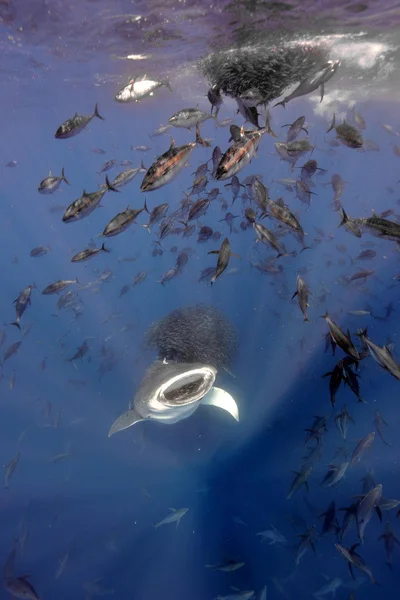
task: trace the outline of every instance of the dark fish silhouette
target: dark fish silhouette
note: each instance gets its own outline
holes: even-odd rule
[[[78,134],[91,122],[94,117],[104,120],[104,118],[100,115],[98,111],[98,106],[96,102],[94,112],[91,116],[81,116],[77,113],[72,117],[65,121],[57,130],[55,134],[55,138],[60,139],[64,139],[69,138]]]

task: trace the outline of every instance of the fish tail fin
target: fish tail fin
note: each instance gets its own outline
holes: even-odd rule
[[[312,321],[307,317],[309,316],[305,316],[304,318],[304,322],[306,322],[310,323]]]
[[[323,82],[320,86],[320,91],[321,95],[320,104],[323,100],[325,91],[324,84]]]
[[[341,207],[342,219],[338,227],[340,227],[346,224],[349,220],[348,216],[345,211],[343,207],[343,206]]]
[[[224,127],[218,120],[218,110],[213,114],[211,110],[211,118],[213,118],[217,127]]]
[[[274,131],[272,130],[271,125],[271,115],[269,111],[270,110],[267,110],[265,126],[265,130],[266,130],[268,134],[275,138],[277,138],[277,137]]]
[[[199,144],[205,147],[209,147],[212,145],[206,140],[205,140],[201,137],[200,130],[198,125],[196,125],[196,134],[195,143],[198,144]]]
[[[102,251],[109,253],[111,251],[105,247],[105,243],[103,241],[101,248]]]
[[[355,335],[359,337],[367,337],[368,334],[367,327],[364,329],[360,328],[356,333]]]
[[[286,103],[284,99],[283,101],[281,101],[275,104],[274,107],[278,106],[279,105],[283,106],[285,108]]]
[[[169,80],[164,80],[163,83],[165,86],[166,87],[171,91],[169,92],[173,92],[172,88],[171,88]]]
[[[10,324],[15,326],[20,330],[21,330],[20,323],[19,325],[19,320],[15,320],[17,321],[10,323]]]
[[[335,114],[334,112],[332,122],[330,126],[326,132],[327,133],[328,133],[332,130],[334,129],[336,123]]]
[[[64,167],[62,169],[61,178],[67,185],[71,185],[70,184],[65,175]]]
[[[106,120],[99,114],[98,109],[98,104],[96,103],[94,111],[94,116],[95,116],[100,119],[102,120]]]
[[[147,230],[150,235],[151,233],[150,226],[145,224],[144,225],[140,225]]]
[[[147,171],[147,169],[144,164],[143,162],[143,158],[141,161],[139,170],[142,171]]]
[[[107,189],[111,191],[118,192],[120,191],[111,184],[108,178],[108,175],[106,175],[106,177],[105,181]]]

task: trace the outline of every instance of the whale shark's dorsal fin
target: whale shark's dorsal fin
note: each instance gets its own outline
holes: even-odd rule
[[[217,387],[213,387],[202,399],[199,404],[205,405],[209,405],[218,407],[226,411],[237,421],[239,421],[239,410],[235,400],[229,393],[222,389]]]
[[[120,415],[115,421],[112,425],[109,431],[108,436],[109,437],[118,432],[128,428],[138,422],[145,420],[134,410],[128,410],[128,411]]]

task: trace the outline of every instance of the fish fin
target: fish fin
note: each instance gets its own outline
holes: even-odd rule
[[[264,129],[266,129],[267,133],[272,136],[272,137],[277,138],[277,136],[273,130],[272,130],[270,122],[271,120],[271,115],[269,110],[267,110],[266,117],[266,119]]]
[[[231,252],[230,253],[230,257],[237,257],[235,258],[241,259],[241,256],[235,253]]]
[[[320,103],[321,103],[324,97],[324,83],[322,83],[320,87],[321,94],[321,98]]]
[[[352,565],[349,561],[348,564],[348,565],[351,576],[354,581],[355,579],[354,573],[353,570]]]
[[[109,253],[111,251],[105,247],[105,243],[103,241],[101,248],[102,251]]]
[[[173,91],[168,80],[165,80],[161,82],[165,85],[163,86],[167,87],[172,93]]]
[[[128,410],[128,411],[119,416],[114,422],[111,427],[108,433],[108,437],[110,437],[114,434],[118,432],[128,428],[137,423],[144,420],[135,410]]]
[[[143,162],[143,158],[141,161],[139,170],[142,171],[146,171],[148,170],[145,166]]]
[[[275,104],[274,107],[279,106],[277,105],[282,105],[285,109],[285,105],[286,103],[284,99],[283,101],[281,101]]]
[[[382,521],[382,512],[379,506],[376,506],[375,509],[376,512],[380,521],[381,523]]]
[[[108,175],[106,175],[106,181],[105,181],[107,189],[111,191],[117,192],[119,193],[120,191],[111,184],[108,178]]]
[[[360,542],[358,542],[354,544],[350,547],[350,550],[349,548],[350,553],[353,553],[355,549],[359,546],[360,546]]]
[[[334,113],[332,122],[329,128],[326,132],[327,133],[328,133],[332,130],[334,129],[336,123],[335,114],[336,113]]]
[[[346,224],[349,220],[348,216],[345,211],[342,205],[341,209],[342,215],[342,219],[338,227],[340,227]]]
[[[102,120],[106,120],[99,114],[98,109],[98,104],[96,103],[93,116],[95,116],[100,119]]]
[[[328,372],[326,373],[321,377],[323,378],[329,376],[333,375],[332,374],[332,372]]]
[[[196,126],[196,134],[195,143],[198,144],[199,144],[205,147],[210,147],[211,145],[212,144],[208,141],[203,139],[200,134],[200,130],[198,124]]]
[[[212,250],[214,251],[210,251],[206,254],[219,254],[220,252],[220,250]]]
[[[298,291],[296,290],[293,295],[291,299],[293,300],[298,294]]]
[[[388,354],[392,359],[393,357],[390,346],[394,347],[393,346],[393,344],[390,344],[383,346],[383,350],[386,351],[387,355]]]
[[[227,392],[221,388],[213,387],[202,399],[200,402],[201,404],[219,407],[227,412],[237,421],[239,421],[239,410],[236,402],[232,396]]]
[[[16,326],[20,331],[21,329],[20,325],[18,321],[16,321],[9,324]]]
[[[70,184],[65,175],[64,166],[62,169],[61,178],[66,184],[70,185]]]

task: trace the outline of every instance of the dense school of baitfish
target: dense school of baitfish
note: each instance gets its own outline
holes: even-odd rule
[[[90,215],[109,191],[115,193],[143,173],[140,191],[150,192],[166,185],[181,172],[196,147],[210,148],[208,162],[197,167],[193,185],[178,209],[171,211],[167,202],[149,209],[147,198],[138,209],[128,206],[103,227],[102,237],[109,238],[121,234],[145,215],[147,222],[142,224],[154,238],[152,254],[156,256],[163,253],[162,242],[171,235],[187,238],[197,233],[199,244],[208,241],[218,242],[222,234],[198,220],[206,216],[210,204],[221,201],[230,233],[239,231],[234,228],[235,219],[241,218],[240,230],[253,229],[255,241],[271,250],[271,257],[254,265],[261,273],[280,274],[284,260],[292,260],[300,251],[312,252],[314,247],[306,244],[306,234],[298,218],[283,198],[271,198],[261,176],[254,174],[240,180],[240,172],[254,159],[264,134],[276,138],[275,148],[280,159],[288,163],[292,174],[299,159],[313,150],[304,115],[287,125],[286,141],[278,141],[264,95],[256,88],[245,90],[237,96],[238,112],[250,126],[239,126],[229,121],[220,124],[218,119],[223,102],[223,91],[214,83],[207,93],[212,109],[206,112],[196,107],[178,110],[156,133],[161,134],[173,127],[196,129],[193,141],[178,147],[174,143],[147,168],[142,164],[138,167],[125,169],[111,181],[106,174],[104,184],[92,192],[85,191],[64,210],[62,222],[71,224]],[[313,515],[322,522],[320,532],[314,522],[301,532],[293,560],[297,566],[308,550],[314,551],[319,538],[332,535],[332,545],[347,563],[352,577],[360,570],[375,585],[374,569],[363,559],[363,547],[373,541],[368,536],[368,524],[371,519],[380,519],[383,529],[381,538],[385,547],[387,564],[392,569],[392,555],[399,541],[392,530],[391,521],[393,510],[399,516],[400,501],[389,496],[399,494],[399,489],[384,490],[378,475],[365,477],[358,497],[349,499],[349,504],[344,510],[332,501],[323,514]],[[392,353],[391,347],[369,337],[367,329],[357,328],[356,339],[326,312],[323,316],[327,324],[326,349],[339,350],[340,357],[330,371],[322,376],[329,379],[329,397],[333,408],[341,385],[347,385],[359,403],[364,403],[357,370],[360,362],[372,359],[393,378],[400,379],[400,367]],[[353,415],[345,405],[332,419],[328,415],[316,416],[306,431],[305,447],[307,453],[289,488],[287,499],[291,499],[303,485],[306,489],[316,463],[321,457],[323,441],[330,419],[338,429],[338,438],[346,442],[348,427],[356,425]],[[338,225],[357,238],[368,235],[400,244],[400,225],[385,214],[366,217],[349,216],[341,202],[344,182],[337,173],[331,179]],[[375,442],[376,433],[386,446],[385,418],[376,410],[374,430],[368,433],[348,452],[346,448],[333,459],[320,485],[324,488],[334,488]],[[58,294],[57,309],[72,310],[80,316],[79,292],[98,286],[112,275],[107,269],[93,283],[82,286],[78,278],[51,282],[40,293],[44,295]],[[363,138],[364,118],[354,110],[350,119],[338,124],[334,114],[328,132],[334,132],[337,146],[344,145],[346,153],[371,149]],[[338,70],[339,62],[328,61],[304,77],[293,91],[279,103],[283,106],[318,89],[323,102],[325,86]],[[22,339],[6,346],[6,326],[0,331],[0,346],[5,346],[1,367],[17,353],[27,331],[22,324],[36,287],[32,282],[15,298],[15,320],[11,323],[24,333]],[[15,574],[16,552],[24,542],[21,538],[12,549],[4,569],[4,587],[14,597],[37,600],[39,596],[26,576]],[[281,180],[286,188],[294,192],[302,204],[309,206],[313,195],[314,177],[318,172],[324,172],[313,158],[307,157],[296,179]],[[117,102],[139,102],[164,87],[171,89],[168,81],[154,81],[145,76],[132,79],[114,96]],[[202,271],[199,280],[214,285],[225,272],[234,254],[229,237],[225,237],[218,248],[207,253],[216,257],[216,264]],[[77,113],[60,125],[55,134],[57,140],[67,139],[80,133],[92,122],[103,119],[96,104],[92,115],[82,116]],[[229,128],[228,147],[223,151],[201,136],[200,125],[212,118],[218,126]],[[309,322],[308,310],[311,291],[301,273],[293,283],[293,290],[305,322]],[[179,253],[173,266],[160,279],[163,286],[182,273],[194,250],[188,248]],[[112,247],[102,243],[81,249],[70,260],[75,263],[86,261],[104,253],[112,254]],[[261,590],[240,590],[233,588],[218,600],[266,599],[268,591],[266,587]],[[51,194],[68,181],[63,168],[59,177],[50,173],[38,186],[39,193]],[[242,216],[231,213],[217,183],[226,181],[232,195],[232,206],[239,197],[243,204]],[[337,578],[332,579],[313,595],[318,600],[332,594],[343,585],[344,572],[339,572]],[[271,544],[288,545],[287,539],[275,526],[256,534]],[[244,561],[230,559],[219,563],[205,565],[207,569],[232,572],[243,567]],[[180,522],[190,508],[172,509],[155,527]],[[20,460],[19,451],[5,466],[5,485],[7,489]],[[120,296],[146,280],[148,272],[142,271],[133,278],[132,283],[123,287]],[[356,280],[366,281],[375,271],[362,269],[346,279],[347,285]],[[377,253],[369,248],[360,252],[351,262],[373,260]],[[69,361],[81,360],[90,350],[86,339]],[[283,580],[272,577],[276,593],[288,598]],[[84,587],[89,596],[107,592],[94,582]],[[31,249],[30,256],[39,258],[51,250],[47,245]],[[283,238],[293,236],[300,250],[288,252]],[[66,567],[69,553],[60,560],[57,579]],[[349,600],[362,597],[349,585],[346,593]],[[116,161],[107,161],[100,172],[105,172],[116,166]],[[355,317],[370,314],[367,310],[352,311]],[[71,456],[68,451],[55,457],[54,462]],[[14,371],[10,379],[10,390],[15,385]],[[216,185],[208,190],[210,179],[214,179]],[[110,368],[104,356],[104,373]],[[386,319],[394,308],[388,306]],[[52,425],[58,427],[59,414]],[[343,514],[339,520],[339,507]]]

